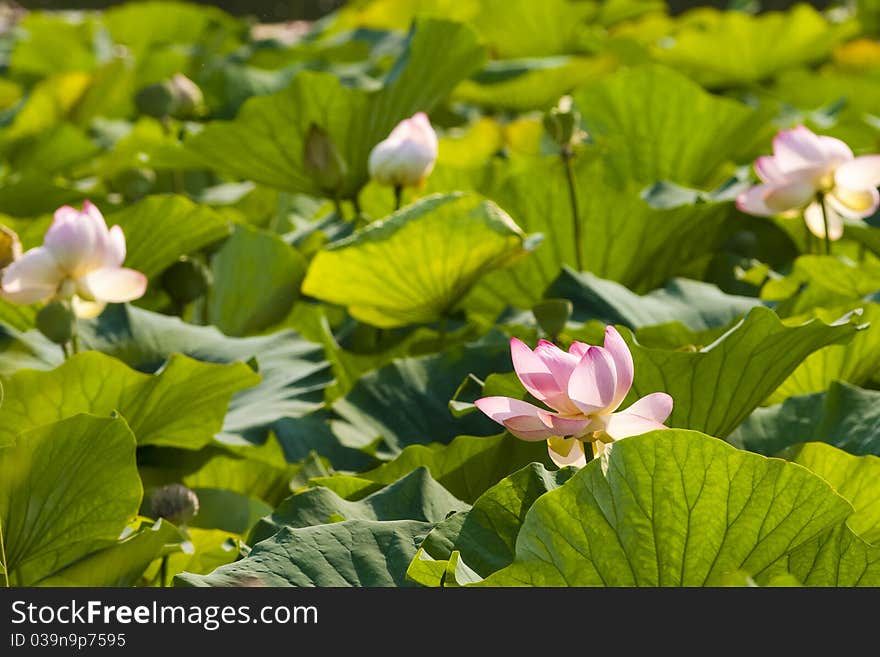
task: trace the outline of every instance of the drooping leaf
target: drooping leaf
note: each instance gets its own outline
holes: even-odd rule
[[[40,581],[38,585],[42,587],[113,587],[134,586],[152,561],[158,557],[167,544],[181,541],[181,535],[178,529],[166,521],[159,521],[150,526],[144,526],[135,533],[116,544],[91,554]]]
[[[175,584],[187,586],[324,586],[346,587],[350,586],[373,587],[408,586],[405,573],[416,551],[416,539],[431,530],[433,524],[411,520],[391,521],[350,520],[342,522],[299,528],[284,527],[272,537],[256,545],[245,559],[219,568],[204,577],[186,573],[175,577]]]
[[[443,521],[449,513],[466,510],[469,506],[457,499],[433,479],[425,467],[420,467],[383,489],[356,502],[347,501],[327,488],[315,487],[293,495],[279,505],[271,515],[262,519],[252,532],[250,542],[254,544],[272,536],[283,527],[299,528],[348,520],[415,520],[435,523]]]
[[[10,583],[22,586],[30,585],[95,551],[113,545],[129,522],[136,515],[142,494],[135,458],[135,438],[123,419],[77,415],[53,424],[49,424],[18,434],[15,445],[0,449],[0,514]]]

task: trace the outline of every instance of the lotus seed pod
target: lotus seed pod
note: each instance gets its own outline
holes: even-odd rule
[[[342,186],[347,170],[346,163],[329,134],[315,124],[311,124],[304,143],[304,159],[306,170],[325,193],[335,193]]]
[[[212,275],[209,269],[201,262],[187,257],[183,257],[164,271],[161,277],[161,281],[164,291],[177,303],[183,305],[190,303],[203,296],[207,291],[212,281]]]
[[[172,77],[169,82],[173,98],[173,103],[170,114],[179,119],[189,119],[198,116],[203,112],[205,103],[203,93],[197,84],[183,74],[178,73]]]
[[[532,312],[539,325],[547,335],[555,339],[564,329],[567,322],[571,316],[573,310],[573,306],[571,301],[567,299],[547,299],[540,302],[533,307]]]
[[[119,193],[129,202],[137,201],[147,195],[154,187],[156,180],[156,175],[153,170],[144,168],[132,168],[124,170],[112,178],[110,182],[111,188]]]
[[[136,94],[134,99],[136,107],[141,114],[161,119],[171,115],[175,107],[175,92],[171,82],[167,81],[150,85],[142,89]]]
[[[171,484],[154,490],[150,499],[151,516],[155,518],[163,518],[176,525],[185,525],[197,515],[199,510],[199,500],[195,492],[181,484]]]
[[[70,341],[74,333],[76,324],[76,316],[70,305],[58,300],[51,302],[39,311],[36,318],[36,328],[49,340],[57,344],[65,344]]]

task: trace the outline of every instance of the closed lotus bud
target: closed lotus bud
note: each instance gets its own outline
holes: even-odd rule
[[[580,120],[580,114],[573,109],[571,98],[566,96],[561,99],[557,106],[548,111],[544,117],[544,128],[556,144],[563,148],[569,148],[582,141],[584,134],[579,128]]]
[[[170,113],[177,118],[182,119],[187,119],[192,118],[201,114],[205,106],[204,96],[197,84],[187,77],[179,73],[173,76],[170,81],[170,86],[173,98],[173,105]]]
[[[75,332],[76,316],[70,305],[56,299],[48,304],[39,311],[36,318],[36,328],[48,339],[56,344],[65,344],[70,341]]]
[[[533,307],[532,312],[539,325],[547,335],[554,339],[563,331],[567,322],[571,316],[573,309],[573,305],[571,301],[567,299],[547,299],[540,302]]]
[[[347,172],[347,165],[332,139],[324,130],[315,124],[311,124],[307,133],[304,143],[304,161],[306,170],[324,192],[333,193],[340,189],[342,185]]]
[[[151,518],[164,518],[176,525],[187,525],[199,512],[199,500],[195,492],[181,484],[170,484],[155,490],[152,494],[150,500]]]
[[[3,226],[0,226],[0,270],[11,264],[22,256],[22,247],[18,235],[13,231]]]
[[[387,138],[374,147],[369,158],[369,171],[372,178],[380,184],[397,187],[419,186],[432,171],[438,155],[438,138],[426,114],[421,112],[398,124]]]
[[[154,187],[156,180],[156,175],[153,170],[144,168],[133,168],[124,170],[115,176],[110,182],[112,188],[123,196],[125,200],[131,202],[139,200],[148,194]]]
[[[136,107],[141,114],[161,119],[171,115],[175,107],[175,93],[171,82],[167,81],[150,85],[142,89],[136,94],[134,99]]]
[[[183,305],[190,303],[203,296],[207,291],[212,281],[212,275],[209,269],[201,262],[187,257],[183,257],[167,269],[162,275],[161,280],[163,288],[170,297],[177,303]]]

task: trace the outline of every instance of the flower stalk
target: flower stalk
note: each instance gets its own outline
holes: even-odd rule
[[[572,215],[575,253],[575,261],[578,271],[584,271],[584,267],[581,254],[583,241],[583,237],[581,233],[581,227],[573,161],[574,155],[570,146],[567,145],[562,149],[561,156],[565,169]]]
[[[575,264],[578,271],[585,271],[582,255],[583,239],[576,185],[576,178],[574,169],[575,147],[585,139],[586,135],[580,128],[580,114],[573,109],[571,97],[566,96],[561,99],[557,105],[546,113],[544,119],[544,126],[547,133],[559,148],[560,157],[564,168],[568,187],[573,226],[573,233],[575,256]]]
[[[5,543],[2,526],[2,518],[0,518],[0,557],[2,557],[2,562],[4,574],[6,588],[10,588],[10,582],[8,568],[8,563],[5,548]]]

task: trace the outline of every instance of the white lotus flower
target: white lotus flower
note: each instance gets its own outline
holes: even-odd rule
[[[757,158],[754,169],[764,183],[753,187],[739,196],[736,203],[739,209],[752,215],[767,216],[803,210],[805,220],[810,232],[821,238],[825,238],[825,222],[827,218],[829,240],[836,240],[842,237],[845,219],[860,219],[871,216],[880,205],[880,195],[877,188],[880,183],[880,155],[855,156],[845,143],[832,137],[816,135],[803,125],[789,130],[780,131],[773,140],[773,155]],[[819,202],[820,198],[824,200],[825,218]]]
[[[71,301],[74,309],[79,317],[93,317],[99,315],[107,303],[121,303],[140,298],[146,292],[147,280],[142,273],[121,266],[126,256],[126,244],[123,230],[118,226],[108,229],[104,217],[95,205],[85,200],[82,212],[66,205],[55,212],[53,222],[45,236],[43,245],[29,250],[2,271],[2,298],[17,304],[30,304],[56,299]]]

